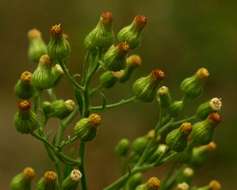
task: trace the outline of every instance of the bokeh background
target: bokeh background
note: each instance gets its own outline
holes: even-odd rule
[[[237,0],[204,0],[196,1],[184,0],[180,1],[174,0],[64,0],[40,0],[36,1],[24,0],[0,0],[0,106],[0,189],[9,189],[8,184],[12,176],[28,165],[36,168],[39,177],[43,171],[52,167],[41,144],[27,135],[19,135],[13,127],[12,120],[16,107],[16,100],[13,93],[13,85],[23,70],[32,68],[27,59],[27,41],[26,34],[28,30],[35,27],[41,30],[46,41],[49,37],[48,30],[51,25],[57,23],[62,23],[66,32],[69,36],[72,48],[71,62],[69,66],[73,72],[79,72],[83,59],[83,38],[96,24],[101,11],[108,10],[113,12],[116,32],[124,25],[130,23],[133,17],[138,14],[144,14],[150,19],[145,31],[142,47],[137,51],[143,58],[143,64],[133,80],[139,75],[149,72],[152,68],[159,67],[164,68],[168,76],[165,82],[172,90],[172,94],[177,99],[181,97],[178,87],[181,80],[192,73],[199,67],[204,66],[209,68],[211,75],[207,85],[206,92],[199,102],[214,96],[222,97],[224,103],[223,110],[223,122],[216,133],[215,140],[218,144],[218,150],[210,159],[205,166],[196,172],[197,183],[204,184],[214,178],[222,181],[224,189],[236,190],[237,162],[237,143],[236,139],[237,125],[236,107],[237,91],[236,87],[237,79],[237,58],[236,54],[237,46],[237,26],[236,22],[237,14]],[[119,175],[118,161],[113,152],[113,147],[122,136],[133,138],[146,132],[155,124],[157,116],[157,109],[156,104],[148,104],[138,103],[134,105],[127,105],[120,108],[106,112],[103,125],[96,140],[88,145],[87,158],[87,165],[90,184],[90,189],[99,190]],[[131,82],[126,85],[119,85],[106,94],[111,102],[130,95]],[[65,98],[71,97],[71,87],[64,81],[57,89],[58,95]],[[165,168],[158,168],[152,172],[162,178]],[[195,111],[196,101],[187,109]],[[50,128],[56,128],[53,121]]]

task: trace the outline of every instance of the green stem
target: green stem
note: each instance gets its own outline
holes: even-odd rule
[[[82,190],[87,190],[87,180],[85,170],[85,150],[86,146],[85,142],[81,142],[80,145],[79,154],[81,161],[80,167],[79,168],[82,174],[81,182]]]
[[[137,97],[133,96],[132,97],[125,99],[123,99],[118,102],[111,104],[106,105],[105,108],[105,109],[108,108],[115,108],[119,106],[127,104],[134,101],[136,98]],[[94,106],[89,108],[91,109],[89,110],[94,111],[99,111],[104,109],[104,107],[102,106]]]

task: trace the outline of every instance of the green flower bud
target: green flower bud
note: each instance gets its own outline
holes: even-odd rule
[[[11,190],[31,190],[31,183],[36,174],[33,168],[28,167],[26,168],[22,171],[22,172],[17,175],[11,180],[10,187]]]
[[[39,127],[39,122],[38,122],[36,114],[31,110],[31,103],[27,100],[22,100],[18,103],[18,107],[19,111],[15,114],[14,121],[15,129],[16,127],[17,131],[24,134],[28,134],[33,132],[33,131]]]
[[[179,113],[183,110],[184,105],[183,101],[175,101],[170,105],[169,110],[169,112],[171,116],[176,117],[177,117]]]
[[[46,171],[44,174],[44,175],[39,181],[36,186],[36,190],[58,190],[58,185],[57,178],[58,180],[57,174],[53,171]]]
[[[25,71],[21,74],[20,78],[17,82],[15,86],[15,93],[18,98],[23,99],[29,99],[34,95],[35,91],[35,90],[32,84],[32,73],[28,71]]]
[[[194,170],[193,169],[189,167],[186,167],[180,171],[177,176],[176,182],[179,184],[181,184],[185,182],[185,184],[191,184],[194,173]]]
[[[36,29],[33,29],[28,32],[29,45],[28,52],[28,54],[29,60],[34,63],[38,63],[39,60],[41,56],[47,53],[47,47],[41,36],[41,32],[40,31]]]
[[[54,86],[57,85],[60,80],[64,74],[64,72],[62,68],[59,64],[55,64],[52,68],[52,73],[54,84]]]
[[[216,180],[212,180],[208,185],[201,187],[195,188],[195,190],[221,190],[221,183],[220,185],[219,181]]]
[[[87,49],[88,49],[92,50],[97,48],[102,49],[106,49],[112,45],[114,40],[114,35],[112,27],[112,13],[110,12],[103,12],[100,17],[99,21],[97,25],[86,37],[84,42]]]
[[[125,66],[125,64],[126,56],[129,50],[129,46],[126,42],[122,42],[116,45],[112,45],[105,53],[102,60],[103,60],[103,64],[102,66],[107,69],[110,70],[114,71],[118,71],[124,68]]]
[[[170,107],[172,102],[172,100],[168,87],[164,86],[163,86],[159,88],[157,92],[157,99],[161,107],[161,108],[166,109]]]
[[[115,148],[115,152],[119,157],[123,157],[127,156],[129,149],[130,143],[128,139],[124,138],[122,139],[118,142],[118,143]]]
[[[143,152],[148,142],[148,138],[145,136],[141,137],[139,137],[134,140],[132,144],[132,149],[135,153],[140,154]]]
[[[205,102],[199,106],[196,113],[197,117],[201,119],[205,119],[209,114],[213,112],[217,112],[221,110],[222,104],[221,99],[219,98],[212,98],[212,99],[206,102]]]
[[[124,71],[122,70],[118,71],[105,71],[100,77],[100,81],[101,85],[105,88],[109,88],[113,87],[118,80],[124,75]]]
[[[67,60],[71,52],[70,45],[67,39],[67,35],[63,34],[63,30],[61,24],[57,24],[53,26],[52,26],[50,30],[51,37],[48,46],[48,53],[50,57],[53,61],[55,63],[59,63],[63,62]]]
[[[141,184],[143,179],[141,178],[143,178],[142,173],[137,173],[133,175],[128,179],[125,189],[128,190],[132,190],[136,189],[137,186]]]
[[[133,55],[129,56],[126,60],[126,65],[124,69],[124,75],[120,78],[120,82],[125,82],[130,79],[131,76],[135,69],[140,66],[142,61],[140,56],[138,55]]]
[[[94,139],[96,135],[98,125],[100,125],[102,120],[101,116],[95,113],[92,113],[89,117],[80,119],[76,124],[74,128],[74,131],[76,135],[77,135],[80,140],[85,141],[90,141]]]
[[[144,28],[147,22],[147,18],[144,16],[139,15],[137,16],[136,16],[131,24],[121,29],[118,33],[117,38],[119,42],[124,42],[124,41],[128,42],[129,46],[133,49],[136,48],[140,45],[141,41],[141,35]]]
[[[180,87],[183,92],[184,92],[186,97],[191,98],[191,99],[197,97],[202,93],[203,89],[203,84],[207,78],[208,78],[209,74],[208,70],[205,68],[200,68],[194,75],[183,80]]]
[[[199,166],[205,162],[206,161],[209,154],[211,152],[215,150],[216,150],[216,143],[212,142],[208,143],[210,144],[200,146],[198,147],[194,147],[192,151],[190,162],[191,164],[195,166]]]
[[[166,153],[168,150],[168,146],[164,144],[160,144],[154,152],[150,157],[148,160],[150,163],[151,161],[151,163],[161,159]]]
[[[192,130],[192,126],[191,123],[185,122],[187,123],[184,123],[177,129],[172,130],[167,136],[166,138],[166,142],[170,149],[171,149],[177,152],[181,152],[186,148],[187,144],[188,137]]]
[[[78,186],[80,180],[82,176],[81,172],[77,169],[73,169],[70,174],[69,176],[68,176],[63,180],[62,187],[63,190],[76,190]]]
[[[160,82],[160,81],[164,79],[165,75],[163,71],[159,69],[155,69],[157,70],[153,70],[148,76],[142,77],[136,80],[133,85],[133,92],[137,99],[138,99],[145,102],[152,102],[156,94],[156,91]]]
[[[156,177],[152,177],[144,184],[140,185],[135,189],[138,190],[159,190],[160,186],[160,180]]]
[[[215,127],[221,122],[221,116],[217,113],[211,113],[206,120],[199,122],[195,124],[194,124],[192,132],[190,136],[191,144],[194,145],[201,145],[208,144],[212,139],[214,132]]]
[[[185,182],[177,184],[176,188],[174,189],[177,190],[189,190],[190,188],[189,184],[188,184]]]
[[[43,110],[45,114],[48,118],[51,117],[55,117],[61,119],[63,119],[69,115],[75,108],[75,102],[73,100],[69,99],[65,101],[63,100],[56,100],[51,103],[47,101],[43,103]]]
[[[55,79],[53,74],[52,76],[52,64],[50,59],[48,55],[44,55],[42,56],[41,57],[39,63],[36,69],[33,73],[32,78],[32,82],[33,86],[40,90],[47,89],[48,89],[54,86]]]

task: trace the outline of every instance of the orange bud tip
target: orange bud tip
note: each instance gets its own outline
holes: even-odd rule
[[[221,188],[221,184],[216,180],[212,180],[209,184],[209,188],[212,190],[220,190]]]
[[[31,102],[27,100],[22,100],[18,102],[18,106],[19,110],[24,111],[26,111],[30,109],[31,107]]]
[[[110,24],[111,23],[113,19],[112,14],[110,11],[104,11],[106,12],[102,12],[101,17],[102,22],[105,24]]]
[[[146,17],[142,15],[137,15],[134,19],[134,21],[136,25],[137,26],[141,29],[144,28],[147,23],[147,17]]]
[[[207,147],[209,151],[213,151],[216,150],[217,146],[215,142],[210,142],[207,146]]]
[[[154,71],[153,69],[151,73],[153,77],[157,80],[163,80],[165,78],[165,74],[164,71],[163,71],[159,69],[154,69]]]
[[[29,30],[27,35],[30,40],[36,38],[40,38],[41,36],[41,32],[35,28],[30,30]]]
[[[21,74],[20,79],[20,80],[26,82],[30,82],[32,78],[32,73],[28,71],[25,71]]]
[[[41,64],[50,65],[51,63],[50,57],[46,54],[41,56],[39,61],[40,63]]]
[[[210,74],[209,73],[209,72],[206,68],[202,67],[203,68],[198,69],[196,73],[196,75],[199,79],[203,79],[208,78]]]
[[[118,44],[117,47],[119,51],[119,53],[123,55],[124,54],[126,54],[129,50],[130,48],[128,43],[126,42],[122,42]]]
[[[142,60],[140,56],[138,55],[132,55],[128,57],[126,61],[127,63],[127,64],[136,66],[140,66],[142,62]]]
[[[93,126],[97,126],[101,124],[101,120],[102,120],[101,116],[95,113],[93,113],[89,116],[89,120]]]
[[[217,112],[209,114],[208,119],[214,123],[218,124],[219,123],[222,121],[221,115],[218,113]]]
[[[52,171],[46,171],[44,174],[44,179],[48,182],[52,182],[57,180],[57,176],[56,172]]]
[[[33,179],[36,175],[36,174],[33,168],[29,167],[26,167],[23,171],[24,176],[30,179]]]
[[[188,134],[192,131],[192,124],[188,122],[183,123],[180,128],[180,129],[183,133]]]
[[[153,177],[149,178],[149,179],[147,183],[148,187],[152,189],[158,189],[160,186],[160,180],[156,177]]]
[[[54,37],[61,36],[63,33],[62,25],[60,24],[56,24],[52,26],[50,30],[51,35],[56,36]]]

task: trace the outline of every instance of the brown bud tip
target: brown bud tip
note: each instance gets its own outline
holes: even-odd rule
[[[33,179],[36,175],[36,174],[33,168],[29,167],[26,167],[23,171],[24,176],[28,178],[29,179]]]
[[[152,177],[150,178],[149,179],[147,183],[148,187],[148,188],[154,190],[158,190],[160,186],[160,180],[156,177]]]
[[[73,181],[79,181],[80,180],[82,176],[81,172],[77,169],[73,169],[71,172],[70,177]]]
[[[211,142],[207,145],[207,149],[210,151],[212,151],[216,150],[217,146],[215,142]]]
[[[89,116],[89,120],[90,122],[93,126],[97,126],[101,124],[101,120],[102,120],[101,116],[95,113],[93,113]]]
[[[25,71],[21,74],[20,79],[21,81],[26,82],[31,82],[32,78],[32,73],[28,71]]]
[[[63,35],[63,31],[62,26],[61,24],[56,24],[52,26],[50,30],[51,35],[55,37],[59,37]]]
[[[52,171],[47,171],[44,173],[44,177],[45,181],[49,182],[53,182],[57,180],[57,176],[56,172]]]
[[[50,65],[51,63],[50,57],[46,54],[44,56],[43,54],[40,58],[39,63],[41,64]]]
[[[104,24],[111,24],[113,19],[112,14],[111,12],[107,11],[103,12],[102,11],[101,18],[101,19],[103,23]]]
[[[29,40],[36,38],[41,38],[41,32],[38,30],[34,28],[34,29],[29,30],[27,35]]]
[[[147,23],[147,17],[146,17],[142,15],[137,15],[134,19],[134,21],[136,25],[139,29],[143,29]]]
[[[123,55],[127,53],[128,52],[130,48],[128,43],[126,42],[122,42],[117,45],[117,46],[119,53],[119,54]]]
[[[126,60],[127,65],[132,66],[140,66],[142,62],[142,60],[140,56],[138,55],[134,55],[136,54],[129,56]]]
[[[19,110],[24,111],[28,111],[31,107],[31,102],[27,100],[22,100],[18,102],[18,106]]]
[[[118,79],[122,78],[123,77],[125,73],[124,70],[119,70],[121,71],[111,71],[113,76]]]
[[[220,114],[216,112],[214,113],[209,114],[208,119],[210,121],[216,124],[220,123],[222,119]]]
[[[216,180],[212,180],[209,184],[209,186],[210,190],[220,190],[221,188],[221,184]]]
[[[154,79],[157,80],[163,80],[165,78],[165,74],[164,71],[163,71],[159,69],[155,69],[153,70],[152,70],[151,74]]]
[[[200,79],[204,79],[208,78],[210,74],[209,75],[209,71],[205,68],[203,67],[199,69],[198,69],[196,73],[196,76]]]
[[[188,133],[189,135],[192,130],[192,124],[188,122],[186,122],[184,123],[180,126],[181,133],[182,131],[183,133],[188,135]]]

